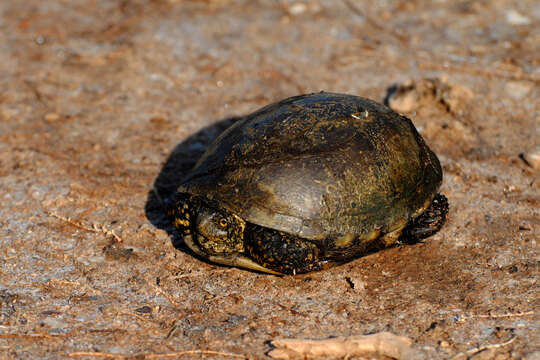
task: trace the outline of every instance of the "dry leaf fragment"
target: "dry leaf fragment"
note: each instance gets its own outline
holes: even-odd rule
[[[409,338],[398,336],[388,332],[382,332],[370,335],[332,338],[321,340],[287,339],[276,339],[270,343],[276,348],[267,353],[270,357],[278,359],[314,358],[325,357],[345,357],[370,353],[375,353],[397,359],[416,359],[421,357],[419,353],[410,346],[412,342]]]

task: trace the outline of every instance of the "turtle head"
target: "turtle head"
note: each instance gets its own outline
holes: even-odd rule
[[[245,221],[231,212],[216,206],[211,206],[208,202],[197,197],[193,197],[186,194],[179,194],[177,197],[173,222],[175,227],[184,237],[189,236],[193,236],[196,240],[202,252],[209,255],[214,254],[230,254],[244,252],[243,240],[245,225]]]
[[[202,249],[207,252],[212,254],[233,253],[238,253],[243,252],[243,240],[245,223],[242,219],[228,211],[222,209],[218,210],[210,207],[201,206],[196,217],[196,225],[197,240]]]

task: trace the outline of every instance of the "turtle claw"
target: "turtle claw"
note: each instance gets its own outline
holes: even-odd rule
[[[410,222],[404,230],[400,239],[405,243],[413,243],[421,241],[439,231],[446,221],[449,207],[447,198],[443,194],[437,193],[431,203],[431,204],[422,215]]]
[[[242,255],[238,254],[231,258],[223,257],[211,256],[208,258],[212,261],[217,262],[224,261],[220,264],[244,268],[251,270],[277,275],[285,275],[275,271],[262,266],[256,263],[252,260]]]
[[[184,243],[197,255],[211,262],[223,265],[243,268],[259,272],[267,273],[277,275],[283,275],[283,274],[272,270],[262,266],[247,257],[240,254],[222,255],[210,255],[202,251],[198,245],[195,242],[192,235],[185,235],[184,238]]]

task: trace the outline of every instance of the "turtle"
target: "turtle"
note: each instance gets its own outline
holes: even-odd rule
[[[446,221],[448,210],[448,199],[438,192],[443,176],[439,160],[426,144],[411,120],[372,100],[353,95],[325,92],[319,92],[291,97],[264,107],[236,121],[211,144],[192,169],[181,181],[167,211],[177,231],[183,236],[184,242],[195,254],[210,262],[278,275],[305,273],[329,268],[396,244],[418,242],[436,233]]]

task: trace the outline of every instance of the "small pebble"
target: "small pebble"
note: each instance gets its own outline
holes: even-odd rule
[[[299,15],[305,12],[307,8],[306,4],[302,3],[296,3],[291,6],[290,6],[288,10],[291,15]]]
[[[399,96],[391,96],[389,100],[389,107],[396,111],[400,113],[406,113],[411,112],[417,109],[419,105],[419,98],[417,92],[409,91],[404,93]]]
[[[521,99],[525,97],[532,89],[534,85],[530,82],[526,81],[509,81],[505,86],[505,90],[507,94],[511,97],[515,99]]]
[[[357,291],[364,291],[365,289],[365,283],[359,278],[350,277],[346,277],[345,279],[351,289],[353,289]]]
[[[152,309],[148,306],[143,306],[141,307],[136,309],[135,311],[138,313],[144,314],[148,314],[152,313]]]
[[[527,17],[521,14],[515,10],[509,10],[506,14],[506,19],[509,24],[514,25],[527,25],[531,23],[531,20]]]
[[[495,357],[497,350],[495,349],[486,349],[475,354],[470,357],[471,360],[493,360]]]
[[[35,38],[35,40],[36,44],[41,45],[43,45],[45,42],[45,37],[40,35]]]
[[[445,348],[449,347],[450,346],[449,342],[448,342],[444,340],[443,340],[439,342],[440,347]]]
[[[51,317],[45,317],[41,322],[41,323],[43,326],[47,326],[51,328],[60,328],[65,327],[66,324],[62,320]]]
[[[44,117],[44,120],[48,122],[54,122],[59,120],[60,119],[60,115],[56,113],[52,112],[51,113],[47,113]]]
[[[14,109],[6,108],[0,108],[0,118],[2,117],[6,120],[8,120],[18,115],[18,110]]]
[[[537,149],[537,150],[520,154],[520,156],[527,164],[528,165],[537,170],[540,170],[540,149]]]
[[[435,79],[423,79],[415,82],[411,81],[398,85],[389,92],[387,99],[388,106],[399,113],[409,113],[414,111],[423,105],[431,105],[438,102],[443,103],[452,113],[463,113],[467,108],[470,101],[474,96],[473,91],[465,86],[449,83],[447,74]]]

